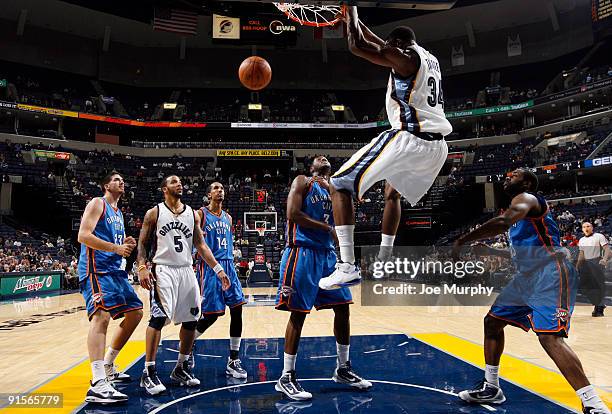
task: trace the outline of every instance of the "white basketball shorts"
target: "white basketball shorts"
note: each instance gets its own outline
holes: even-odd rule
[[[201,314],[201,299],[199,286],[192,266],[180,266],[154,265],[152,270],[156,279],[154,286],[150,293],[151,305],[151,317],[167,317],[166,324],[169,324],[171,319],[176,324],[187,322],[198,321]]]
[[[348,191],[361,199],[365,192],[379,181],[385,180],[399,192],[411,205],[415,205],[425,194],[430,188],[446,160],[448,153],[448,146],[440,134],[420,133],[415,135],[408,131],[391,129],[382,133],[353,155],[331,178],[331,184],[337,189]]]

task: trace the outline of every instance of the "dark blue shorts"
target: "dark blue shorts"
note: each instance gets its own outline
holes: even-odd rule
[[[80,282],[80,291],[85,300],[89,320],[97,310],[101,309],[109,312],[113,319],[123,317],[126,312],[142,309],[143,304],[130,284],[128,280],[127,272],[120,270],[115,271],[102,274],[96,273],[90,273],[88,277]]]
[[[276,301],[276,309],[290,311],[310,312],[313,306],[318,310],[332,307],[336,305],[353,303],[351,292],[347,287],[335,290],[321,290],[318,285],[321,278],[328,276],[334,271],[337,260],[337,256],[333,250],[321,250],[304,247],[289,247],[284,250],[280,265],[281,273]]]
[[[570,327],[571,317],[575,303],[578,279],[578,275],[574,266],[565,259],[549,260],[536,272],[529,274],[518,273],[514,278],[502,291],[489,311],[489,315],[502,320],[527,331],[531,329],[538,334],[555,334],[567,337]]]
[[[230,287],[227,291],[223,291],[221,282],[218,277],[209,266],[202,262],[197,269],[196,276],[200,285],[200,290],[202,298],[202,314],[224,314],[226,306],[231,308],[242,305],[247,303],[243,293],[242,288],[235,269],[233,260],[218,260],[219,264],[221,264],[231,283]]]

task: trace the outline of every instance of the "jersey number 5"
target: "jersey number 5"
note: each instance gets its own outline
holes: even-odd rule
[[[174,236],[174,240],[175,250],[178,254],[179,253],[183,251],[183,245],[181,240],[181,236]]]
[[[444,106],[443,93],[441,85],[437,85],[436,79],[433,77],[428,77],[427,85],[431,88],[430,94],[427,98],[427,102],[431,107],[435,107],[437,104],[441,104],[443,108]]]

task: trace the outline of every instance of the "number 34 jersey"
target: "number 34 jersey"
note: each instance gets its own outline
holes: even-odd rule
[[[392,69],[389,80],[386,97],[386,109],[391,129],[404,130],[415,133],[423,132],[436,133],[446,136],[452,132],[452,126],[445,117],[441,73],[441,69],[437,58],[425,49],[415,43],[408,48],[418,54],[420,61],[420,66],[416,74],[405,78],[396,73]]]
[[[156,231],[156,248],[153,263],[158,265],[177,266],[192,266],[193,262],[192,254],[194,229],[195,223],[194,211],[188,205],[184,205],[183,211],[176,215],[164,202],[157,204],[157,211],[158,213]]]
[[[212,252],[216,260],[229,260],[233,259],[233,237],[231,227],[231,218],[225,211],[221,211],[219,215],[212,212],[207,208],[201,208],[203,213],[202,230],[205,236],[205,240]]]

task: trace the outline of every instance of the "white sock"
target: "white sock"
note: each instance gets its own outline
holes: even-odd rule
[[[335,228],[339,243],[340,251],[340,257],[341,261],[354,264],[355,263],[354,250],[354,231],[355,225],[344,225],[340,226],[336,226]]]
[[[180,353],[179,354],[177,362],[177,366],[181,364],[188,359],[189,355],[188,354],[184,354]]]
[[[117,356],[120,351],[109,347],[106,352],[104,359],[105,364],[111,365],[115,363],[114,362]]]
[[[95,383],[100,380],[106,378],[106,375],[104,367],[104,360],[97,360],[91,362],[92,378],[92,383]]]
[[[230,337],[230,350],[235,351],[239,351],[240,347],[241,339],[241,337]]]
[[[295,370],[296,360],[297,355],[293,355],[285,353],[284,354],[284,359],[283,357],[284,363],[283,374]]]
[[[346,363],[349,359],[349,351],[350,345],[344,345],[337,343],[336,342],[337,352],[337,358],[338,366],[339,366]]]
[[[598,408],[602,409],[607,408],[606,406],[597,394],[593,386],[589,385],[576,391],[576,393],[579,397],[585,407],[589,407]]]
[[[495,366],[486,364],[488,365],[485,365],[485,378],[486,382],[499,387],[499,379],[498,374],[499,370],[499,366]]]
[[[383,234],[381,236],[381,241],[380,245],[383,246],[388,246],[392,247],[394,245],[395,235],[391,235]]]

